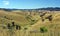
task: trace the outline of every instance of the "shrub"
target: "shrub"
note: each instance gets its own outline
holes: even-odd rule
[[[15,24],[16,23],[12,22],[12,26],[15,26]]]
[[[16,29],[19,30],[21,29],[21,26],[17,25],[16,24]]]
[[[35,20],[30,20],[33,22],[35,22]]]
[[[35,24],[38,20],[31,20],[31,25]]]
[[[47,32],[48,31],[46,27],[41,27],[40,30],[41,33]]]
[[[44,19],[42,19],[42,22],[44,22]]]
[[[27,30],[26,26],[24,29],[25,30]]]
[[[8,23],[7,25],[8,29],[11,29],[11,25]]]
[[[21,27],[21,26],[18,26],[20,31]]]

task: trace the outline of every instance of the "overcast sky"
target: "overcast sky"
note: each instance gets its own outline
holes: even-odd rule
[[[0,0],[0,8],[11,8],[24,9],[32,9],[37,8],[50,7],[60,7],[60,0]]]

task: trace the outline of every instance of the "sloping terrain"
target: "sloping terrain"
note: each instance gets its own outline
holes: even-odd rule
[[[48,36],[48,35],[51,36],[51,31],[53,31],[52,35],[54,36],[55,34],[56,36],[60,36],[59,34],[60,34],[60,33],[57,32],[60,32],[59,30],[60,30],[60,12],[59,11],[48,12],[43,16],[43,18],[42,17],[40,17],[40,14],[43,14],[39,12],[22,12],[22,11],[12,11],[12,12],[6,12],[6,11],[0,10],[0,27],[1,29],[0,29],[0,36],[9,36],[10,35],[10,36]],[[13,29],[9,30],[9,29],[7,29],[7,27],[5,29],[3,29],[3,26],[6,26],[7,24],[12,24],[13,21],[15,23],[15,25],[18,25],[21,26],[21,29],[19,30],[14,29],[15,27]],[[43,34],[43,33],[40,32],[40,29],[41,27],[47,27],[47,30],[48,30],[46,33]],[[46,17],[48,17],[49,16],[52,15],[52,20],[50,22],[49,19],[46,19]],[[31,31],[39,31],[36,33],[36,32],[32,32],[32,33],[30,33]],[[44,19],[44,21],[41,20]],[[14,35],[11,35],[14,34]],[[13,32],[15,32],[13,33]],[[7,34],[9,34],[7,35]],[[44,13],[45,13],[45,12]],[[56,33],[57,33],[57,34]]]

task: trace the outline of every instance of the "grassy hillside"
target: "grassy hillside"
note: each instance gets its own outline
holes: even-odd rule
[[[59,33],[60,35],[59,31],[60,33],[59,29],[60,31],[60,11],[49,11],[51,12],[46,11],[41,13],[41,12],[31,12],[25,11],[27,12],[18,11],[14,11],[8,12],[1,10],[0,11],[0,29],[1,27],[0,32],[0,36],[9,36],[10,35],[11,36],[60,36]],[[16,30],[16,28],[14,27],[11,29],[6,29],[8,28],[7,25],[9,24],[13,25],[12,24],[13,21],[15,25],[17,25],[21,26],[21,29],[20,30]],[[41,27],[46,27],[47,28],[47,32],[42,33],[40,32],[41,30],[40,29]],[[52,19],[53,20],[49,21],[50,20],[45,18],[49,16],[52,15]],[[42,14],[44,13],[46,14],[42,16],[44,17],[40,17],[41,14]],[[44,19],[44,21],[41,20]],[[43,29],[44,29],[45,28],[43,28]],[[34,32],[33,33],[33,31],[34,31]],[[8,34],[8,35],[7,35],[7,34]]]

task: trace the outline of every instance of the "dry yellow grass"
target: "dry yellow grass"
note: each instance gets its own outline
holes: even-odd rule
[[[58,36],[58,34],[55,34],[57,33],[60,32],[59,30],[60,30],[60,12],[55,12],[53,13],[54,12],[46,13],[46,15],[44,15],[44,18],[50,15],[52,15],[53,16],[53,20],[51,22],[49,20],[45,19],[45,21],[43,22],[41,21],[41,18],[38,12],[36,13],[36,12],[32,12],[31,17],[29,17],[30,19],[27,19],[26,17],[31,14],[29,14],[30,12],[22,12],[20,11],[18,12],[16,11],[16,12],[13,11],[13,12],[6,12],[6,11],[0,10],[0,24],[6,25],[5,24],[7,25],[9,23],[11,24],[12,21],[14,21],[15,22],[15,24],[21,25],[20,26],[22,26],[21,30],[12,30],[10,31],[8,29],[4,29],[2,27],[0,27],[0,36],[9,36],[10,35],[10,36],[43,36],[44,35],[44,36],[49,36],[50,35],[51,36],[51,33],[56,36]],[[33,33],[30,33],[30,31],[34,31],[35,29],[36,31],[40,31],[40,27],[44,26],[47,27],[48,30],[49,31],[43,34],[43,33],[39,32],[38,33],[35,33],[33,32]],[[31,25],[32,22],[31,21],[30,19],[35,20],[36,22],[33,25]],[[25,27],[27,28],[27,30],[24,30]],[[15,32],[13,34],[10,33]],[[53,33],[51,32],[52,29]],[[37,19],[38,21],[36,21]],[[34,14],[35,13],[35,15]],[[54,33],[54,32],[56,32]],[[0,25],[1,26],[1,25]],[[59,34],[60,34],[60,33]],[[60,36],[60,35],[59,36]]]

